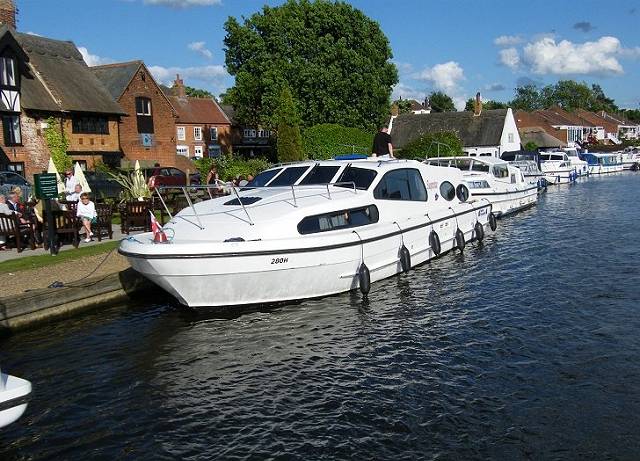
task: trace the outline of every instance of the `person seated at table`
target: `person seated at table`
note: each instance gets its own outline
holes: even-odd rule
[[[80,199],[82,192],[82,186],[79,184],[75,184],[73,192],[66,195],[66,200],[71,202],[72,201],[78,202]]]
[[[84,230],[85,228],[86,237],[84,241],[85,243],[89,243],[94,235],[91,230],[91,224],[97,223],[97,215],[94,203],[90,199],[88,193],[82,193],[80,196],[80,201],[77,207],[77,216],[81,219]]]
[[[8,206],[6,202],[6,198],[5,196],[0,194],[0,213],[2,214],[9,215],[13,213],[11,209]],[[5,234],[0,233],[0,251],[2,251],[6,250],[6,238]]]

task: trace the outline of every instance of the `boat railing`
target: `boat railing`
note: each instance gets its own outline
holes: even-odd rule
[[[328,199],[332,200],[331,190],[331,186],[343,187],[348,186],[353,193],[357,195],[357,187],[355,181],[345,181],[319,184],[276,186],[255,186],[249,185],[239,186],[232,183],[226,183],[222,181],[216,180],[214,184],[202,185],[195,185],[173,186],[168,185],[155,187],[153,193],[157,195],[162,205],[170,220],[174,218],[173,214],[169,208],[162,194],[163,191],[171,191],[180,190],[186,199],[188,206],[192,211],[197,223],[190,220],[183,216],[184,220],[203,230],[205,229],[200,216],[197,211],[189,191],[200,190],[205,190],[211,200],[221,196],[212,194],[212,190],[217,192],[223,190],[229,191],[226,195],[231,195],[235,197],[242,209],[250,225],[255,225],[239,193],[250,190],[267,190],[269,191],[286,190],[291,192],[291,199],[294,207],[298,208],[298,198],[296,191],[316,189],[319,188],[326,190]]]

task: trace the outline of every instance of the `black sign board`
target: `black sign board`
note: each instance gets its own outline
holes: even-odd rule
[[[58,192],[57,175],[53,173],[44,173],[40,174],[34,174],[35,186],[35,194],[38,199],[53,199],[58,197]]]

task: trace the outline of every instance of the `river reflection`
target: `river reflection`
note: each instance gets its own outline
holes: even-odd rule
[[[488,235],[483,244],[469,244],[463,255],[448,255],[401,276],[374,284],[366,302],[355,292],[221,319],[207,312],[191,313],[170,304],[136,304],[94,313],[1,340],[0,357],[4,369],[33,381],[35,395],[24,418],[0,432],[0,459],[186,459],[637,459],[640,400],[638,396],[640,334],[640,277],[637,262],[640,176],[630,174],[586,179],[578,184],[551,188],[532,209],[499,222],[499,232]]]

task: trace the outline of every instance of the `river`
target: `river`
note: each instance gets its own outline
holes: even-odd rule
[[[374,284],[367,302],[356,292],[221,319],[207,313],[198,315],[169,303],[118,306],[38,328],[0,340],[0,360],[3,370],[33,381],[34,396],[23,419],[0,431],[0,459],[301,459],[439,459],[638,459],[640,455],[640,274],[637,251],[640,238],[640,176],[626,172],[551,188],[532,209],[499,221],[497,233],[489,232],[483,244],[470,243],[463,254],[448,254],[409,273]]]

